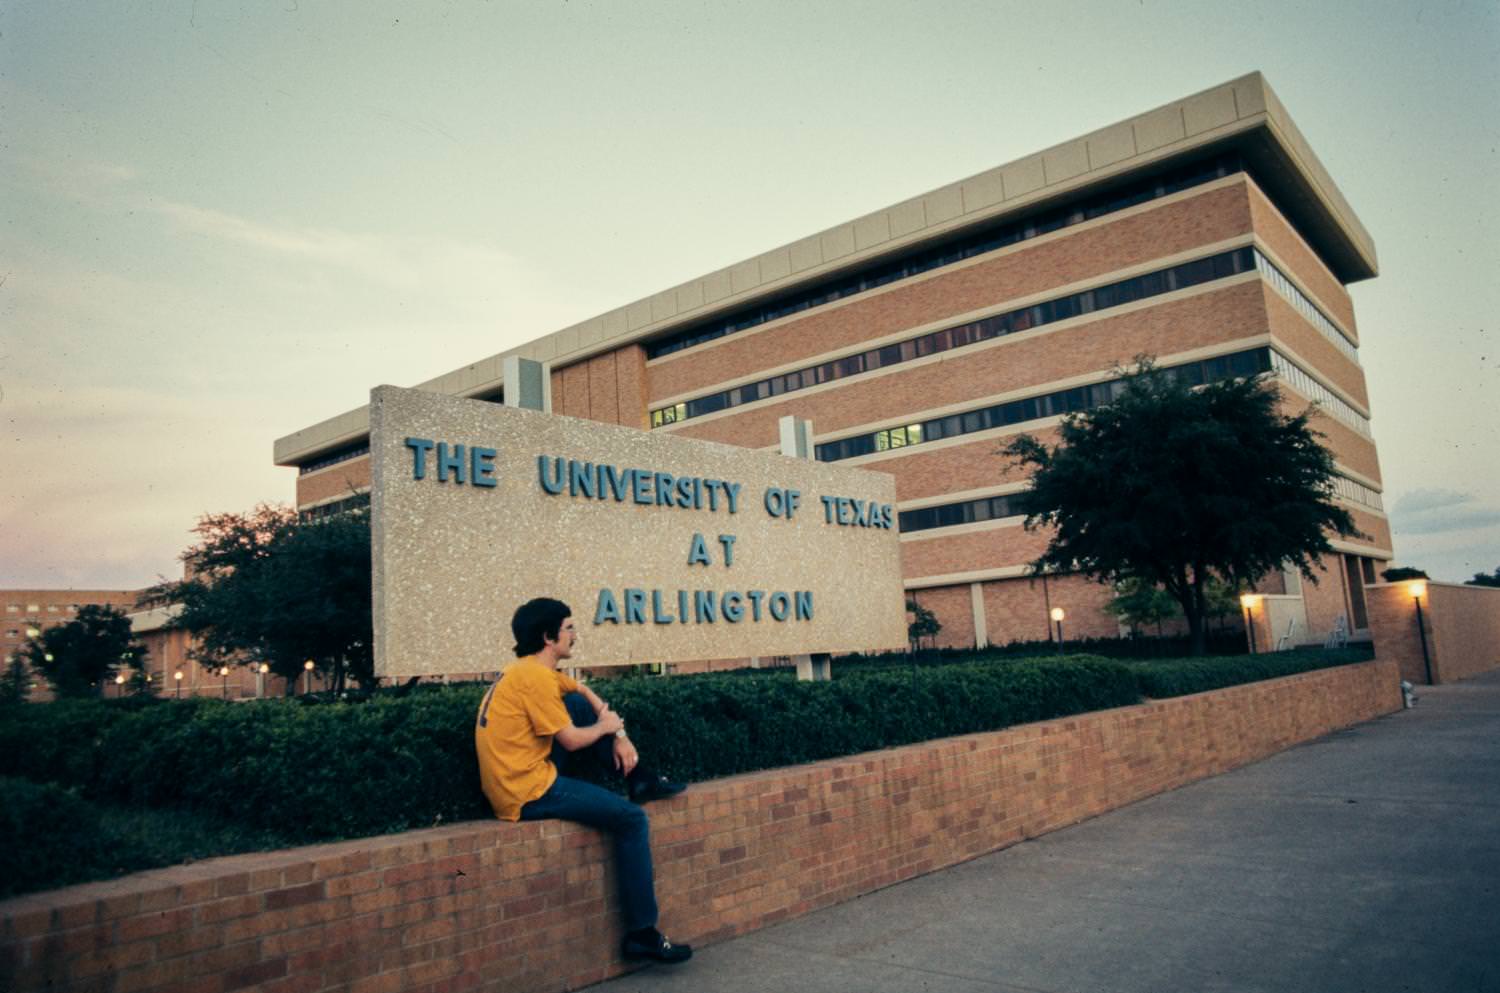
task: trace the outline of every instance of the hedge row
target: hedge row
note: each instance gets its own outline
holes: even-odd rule
[[[156,808],[176,807],[260,829],[293,833],[308,841],[388,832],[489,815],[479,789],[472,737],[474,716],[486,686],[470,684],[351,704],[308,706],[284,700],[237,704],[214,700],[139,704],[93,701],[26,706],[0,723],[0,773],[74,788],[91,801]],[[811,684],[779,679],[751,680],[720,676],[612,681],[605,693],[628,722],[641,753],[672,775],[696,781],[1136,702],[1138,696],[1130,669],[1102,659],[1072,658],[965,668],[961,678],[945,668],[872,674],[856,680]]]
[[[1157,699],[1178,696],[1364,661],[1374,657],[1370,645],[1356,645],[1337,650],[1307,649],[1252,655],[1136,661],[1126,663],[1133,670],[1142,696]]]
[[[473,684],[315,707],[282,699],[239,704],[216,701],[74,701],[9,708],[0,721],[0,774],[75,790],[56,810],[78,812],[70,803],[86,800],[112,807],[183,812],[247,832],[270,832],[309,841],[376,834],[490,815],[479,789],[472,737],[474,716],[486,686]],[[1357,650],[1127,663],[1082,655],[1020,660],[993,656],[944,665],[840,664],[832,682],[803,683],[787,678],[750,679],[720,674],[665,679],[636,677],[613,680],[600,690],[626,719],[642,755],[665,772],[692,782],[1135,703],[1141,698],[1177,695],[1361,660],[1369,654]],[[17,803],[29,819],[45,806],[23,791]]]

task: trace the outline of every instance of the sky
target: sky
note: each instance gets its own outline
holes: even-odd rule
[[[0,3],[0,588],[137,588],[176,575],[198,516],[294,499],[295,470],[272,465],[274,439],[365,403],[374,384],[411,385],[829,226],[1260,69],[1376,241],[1382,274],[1352,287],[1397,559],[1449,581],[1500,567],[1500,277],[1500,4],[1473,3],[901,2],[383,2],[379,0]]]

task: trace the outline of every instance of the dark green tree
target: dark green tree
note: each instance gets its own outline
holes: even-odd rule
[[[1180,615],[1180,608],[1175,598],[1158,586],[1149,583],[1139,578],[1131,577],[1118,582],[1116,586],[1116,596],[1107,603],[1104,609],[1137,632],[1142,626],[1153,625],[1158,636],[1162,635],[1162,623]]]
[[[134,637],[129,619],[124,611],[112,606],[91,604],[80,607],[73,621],[43,629],[38,636],[29,640],[21,654],[34,671],[44,675],[59,697],[83,697],[101,695],[104,684],[122,667],[138,672],[143,671],[147,653],[145,646]]]
[[[30,688],[30,675],[25,662],[19,653],[10,657],[0,678],[0,706],[23,703],[28,699]]]
[[[367,685],[373,682],[371,557],[369,514],[361,509],[316,520],[302,520],[290,507],[263,505],[246,514],[227,513],[204,516],[194,530],[200,540],[183,554],[188,578],[161,583],[147,593],[146,603],[182,605],[175,624],[193,633],[200,643],[194,654],[208,666],[268,664],[270,671],[285,678],[289,695],[309,659],[318,671],[332,675],[335,691],[343,691],[348,677]]]
[[[913,598],[906,601],[906,609],[914,618],[908,625],[909,643],[913,654],[920,650],[925,639],[929,646],[943,627],[932,611],[924,607]]]
[[[1500,566],[1497,566],[1493,574],[1487,574],[1482,572],[1476,573],[1472,579],[1466,582],[1466,585],[1471,585],[1487,587],[1500,587]]]
[[[1210,582],[1216,578],[1232,588],[1248,588],[1263,576],[1291,562],[1312,582],[1318,557],[1331,551],[1328,534],[1357,535],[1352,516],[1332,500],[1333,460],[1308,424],[1308,411],[1291,418],[1278,413],[1278,392],[1262,377],[1222,381],[1195,389],[1142,356],[1113,403],[1064,418],[1055,449],[1025,434],[1002,450],[1014,463],[1033,469],[1030,488],[1020,495],[1028,529],[1051,528],[1049,545],[1032,565],[1036,571],[1078,572],[1108,582],[1136,579],[1165,589],[1179,604],[1187,621],[1194,655],[1204,652]]]
[[[1395,567],[1382,571],[1382,578],[1387,582],[1392,583],[1420,579],[1431,579],[1424,570],[1410,567]]]

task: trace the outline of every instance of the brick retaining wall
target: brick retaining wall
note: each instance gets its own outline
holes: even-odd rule
[[[475,989],[524,993],[578,988],[622,971],[608,849],[599,833],[564,823],[468,822],[447,827],[271,853],[228,857],[0,902],[0,989],[15,993],[94,991],[101,993],[220,993],[252,988],[273,993],[458,993]],[[1396,663],[1375,661],[1185,697],[709,782],[651,808],[663,924],[673,937],[703,943],[722,940],[969,859],[1217,773],[1400,707]]]

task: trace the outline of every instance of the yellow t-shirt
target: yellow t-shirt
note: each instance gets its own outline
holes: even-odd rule
[[[561,696],[579,689],[577,681],[548,667],[532,655],[510,664],[486,694],[476,718],[475,738],[482,789],[499,819],[517,821],[523,805],[542,796],[553,785],[558,772],[550,760],[553,735],[572,723]]]

